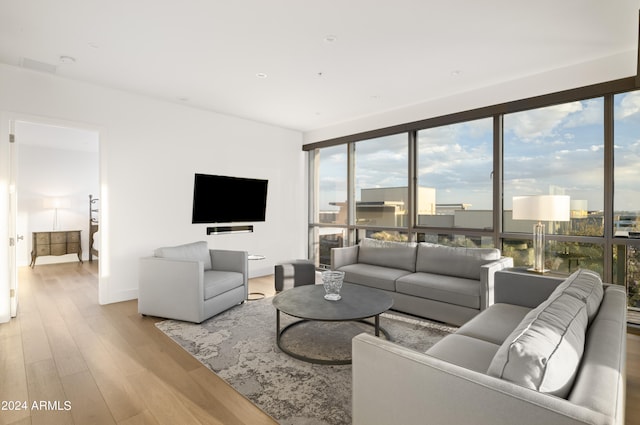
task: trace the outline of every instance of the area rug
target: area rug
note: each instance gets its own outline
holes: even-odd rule
[[[294,359],[281,351],[276,344],[276,314],[271,298],[248,302],[231,309],[198,325],[174,320],[161,321],[156,324],[158,328],[238,391],[283,425],[339,425],[351,423],[351,365],[318,365]],[[357,322],[308,322],[293,327],[283,335],[281,342],[289,349],[297,353],[313,357],[332,359],[350,357],[351,339],[361,332],[373,332],[373,327]],[[396,343],[423,352],[444,336],[455,331],[454,327],[393,313],[386,313],[380,316],[380,324]],[[281,313],[281,327],[297,320]]]

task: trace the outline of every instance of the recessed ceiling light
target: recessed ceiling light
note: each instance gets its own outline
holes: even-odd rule
[[[327,35],[326,37],[325,35],[324,41],[328,43],[332,43],[336,41],[337,39],[338,38],[334,35]]]
[[[88,43],[89,47],[96,49],[100,48],[99,47],[99,44],[96,42],[90,42]]]
[[[267,78],[267,74],[261,72],[256,74],[256,77],[260,79],[264,79]]]
[[[461,75],[462,73],[462,71],[460,70],[454,70],[451,72],[451,76],[456,77]]]
[[[64,64],[72,64],[76,62],[76,60],[75,58],[70,56],[63,55],[59,57],[59,61]]]
[[[179,97],[176,99],[182,102],[187,102],[190,100],[188,99],[190,98],[186,97],[182,96],[184,97]]]

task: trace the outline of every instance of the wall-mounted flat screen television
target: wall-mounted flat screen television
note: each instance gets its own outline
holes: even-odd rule
[[[192,223],[222,223],[245,222],[265,222],[266,214],[268,180],[235,177],[203,174],[195,174],[192,219]]]

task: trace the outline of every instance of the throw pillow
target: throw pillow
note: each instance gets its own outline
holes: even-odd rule
[[[204,266],[204,270],[212,270],[212,264],[207,242],[205,241],[196,242],[172,247],[163,247],[155,250],[154,255],[161,258],[180,259],[203,261]]]
[[[566,399],[572,386],[584,351],[585,337],[588,321],[586,304],[572,295],[562,293],[558,297],[549,299],[528,314],[499,348],[488,369],[488,374],[540,392],[551,394]]]
[[[563,293],[573,296],[579,299],[585,303],[587,307],[587,313],[590,324],[598,311],[603,297],[604,291],[602,281],[599,275],[592,271],[585,269],[579,269],[570,276],[556,288],[549,298],[554,298]]]

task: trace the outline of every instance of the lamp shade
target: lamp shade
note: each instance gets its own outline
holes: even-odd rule
[[[533,196],[519,196],[513,197],[513,202],[512,219],[517,220],[554,221],[570,221],[570,197],[563,195],[537,195]]]
[[[48,198],[44,198],[43,203],[43,208],[48,209],[65,209],[71,207],[71,200],[68,198],[61,198],[52,197]]]

